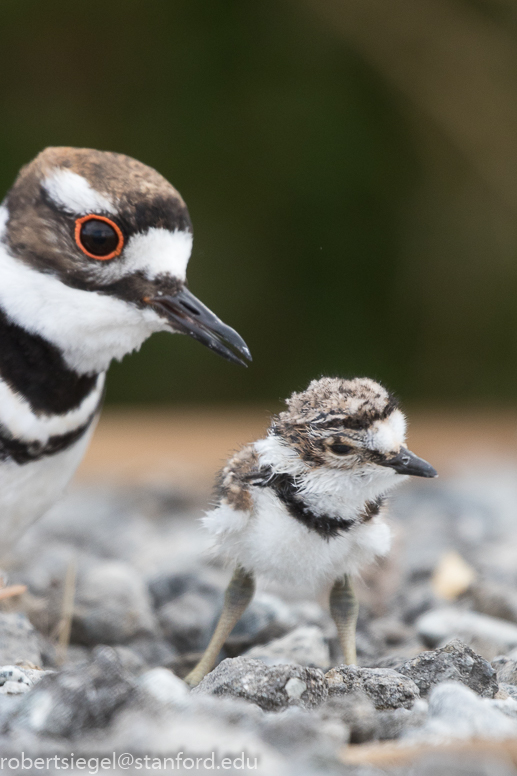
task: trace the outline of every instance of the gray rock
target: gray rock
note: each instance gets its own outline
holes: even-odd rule
[[[183,594],[163,605],[158,612],[159,621],[165,637],[179,653],[202,651],[207,645],[214,629],[221,608],[210,599],[195,591],[191,591]]]
[[[89,664],[72,665],[55,674],[44,677],[30,692],[26,694],[18,707],[11,724],[14,729],[27,730],[35,734],[63,737],[71,737],[92,729],[105,726],[117,711],[135,695],[135,683],[132,677],[123,667],[115,651],[108,647],[99,647],[94,650],[94,660]]]
[[[28,691],[43,678],[43,676],[52,674],[55,672],[36,669],[23,668],[16,666],[8,665],[0,667],[0,694],[20,694]]]
[[[137,684],[140,693],[164,705],[174,707],[182,708],[186,705],[190,695],[190,690],[186,684],[169,670],[161,667],[156,667],[140,675]]]
[[[134,675],[140,675],[147,667],[144,661],[138,653],[126,646],[122,645],[113,646],[113,649],[123,669]]]
[[[515,563],[517,558],[516,479],[514,470],[503,522],[499,502],[494,507],[499,485],[483,498],[445,483],[425,492],[409,485],[402,497],[399,554],[381,570],[368,575],[358,632],[358,653],[373,668],[396,668],[413,662],[421,643],[411,622],[430,609],[442,611],[445,605],[434,598],[430,577],[444,551],[455,547],[473,567],[498,583],[478,581],[460,603],[446,608],[454,610],[453,635],[457,627],[457,611],[468,615],[463,636],[486,659],[505,654],[492,666],[505,680],[492,700],[496,685],[482,673],[479,688],[463,666],[433,663],[434,676],[419,669],[419,681],[426,695],[434,682],[453,677],[474,687],[490,696],[474,714],[468,701],[457,699],[454,715],[435,711],[427,720],[427,701],[416,698],[412,707],[376,709],[371,697],[355,692],[332,696],[315,708],[302,708],[308,694],[306,674],[293,673],[294,665],[260,666],[267,676],[254,672],[249,683],[238,676],[218,693],[189,692],[176,676],[158,667],[189,658],[191,666],[200,655],[178,651],[174,644],[198,651],[207,642],[220,608],[226,575],[222,568],[199,566],[200,538],[194,513],[179,515],[142,491],[124,495],[97,490],[79,493],[35,526],[32,540],[26,534],[11,564],[13,582],[28,582],[31,591],[20,602],[36,630],[49,635],[61,617],[64,576],[74,557],[78,571],[78,604],[83,606],[83,583],[91,570],[118,561],[138,580],[162,570],[144,593],[153,626],[116,641],[112,658],[118,671],[99,670],[97,650],[92,668],[91,646],[70,645],[68,657],[84,664],[68,665],[55,676],[47,676],[23,694],[6,694],[30,686],[0,673],[0,731],[0,749],[4,752],[47,748],[51,757],[59,746],[69,752],[71,742],[62,736],[72,736],[74,752],[119,751],[186,751],[201,755],[216,748],[257,753],[265,774],[311,774],[331,771],[337,749],[350,737],[354,741],[403,739],[435,719],[427,735],[443,736],[466,719],[471,729],[482,730],[488,707],[492,727],[517,723],[515,661],[509,650],[514,635],[494,627],[515,620]],[[286,602],[280,596],[258,593],[227,642],[224,654],[231,657],[250,648],[265,659],[274,639],[291,644],[300,626],[316,626],[333,649],[331,666],[339,661],[334,623],[318,604]],[[464,776],[503,776],[503,772],[471,762],[466,767],[463,754],[452,773]],[[36,640],[42,658],[24,657],[34,664],[53,665],[51,649]],[[14,662],[31,641],[24,637],[17,640],[18,651],[4,661],[21,670]],[[113,591],[107,584],[97,603],[105,612]],[[434,764],[425,776],[449,776],[448,768]],[[94,645],[100,634],[105,638],[107,617],[94,637],[80,643]],[[443,630],[430,636],[433,648],[443,646]],[[311,658],[284,653],[281,659],[317,662]],[[193,596],[205,602],[186,614]],[[360,771],[372,776],[379,769],[364,766]],[[158,611],[168,635],[166,640],[158,624]],[[262,711],[263,702],[281,710]],[[279,682],[278,669],[288,671]],[[411,770],[423,774],[419,764]],[[473,605],[478,612],[464,612]]]
[[[7,693],[0,692],[0,729],[3,733],[7,727],[9,722],[14,716],[21,703],[25,697],[25,693]],[[4,744],[8,738],[7,734],[0,737],[0,745],[3,753],[5,756],[5,746]]]
[[[475,612],[461,609],[457,607],[448,607],[428,612],[421,616],[416,623],[417,630],[426,645],[430,647],[435,647],[446,641],[456,638],[470,645],[484,657],[490,660],[497,655],[506,653],[517,646],[517,625],[504,620]]]
[[[428,704],[423,699],[417,700],[411,709],[400,708],[396,709],[377,712],[375,738],[379,740],[391,740],[399,738],[411,729],[417,728],[423,725],[427,716]]]
[[[31,664],[36,666],[41,664],[41,652],[38,634],[24,614],[11,612],[7,613],[0,613],[0,665],[9,664]]]
[[[82,645],[73,644],[69,644],[66,651],[66,665],[73,664],[88,662],[91,658],[91,648],[86,647]]]
[[[267,644],[291,631],[299,624],[307,624],[307,610],[298,606],[291,607],[275,595],[262,592],[258,592],[234,628],[225,645],[226,653],[231,657],[239,655],[254,645]],[[310,614],[314,615],[315,611],[313,608]]]
[[[338,749],[349,741],[349,731],[347,725],[336,717],[327,717],[296,707],[291,707],[275,714],[265,714],[253,725],[253,729],[259,734],[262,739],[279,751],[293,759],[306,765],[308,760],[312,759],[335,756]]]
[[[374,661],[361,661],[361,665],[364,667],[373,668],[390,668],[398,671],[405,662],[413,657],[410,655],[403,656],[397,653],[392,654],[388,654],[378,658]],[[421,649],[417,651],[420,653]]]
[[[0,688],[0,694],[11,695],[18,695],[26,693],[30,690],[30,685],[24,684],[17,681],[6,681]]]
[[[256,704],[266,711],[276,711],[295,705],[310,709],[316,707],[326,700],[328,693],[324,675],[320,670],[292,665],[265,666],[261,661],[240,657],[225,660],[205,678],[191,693],[196,694],[206,693],[218,696],[231,696],[244,699]]]
[[[0,667],[0,686],[2,687],[6,684],[10,684],[17,683],[24,686],[28,689],[32,686],[33,682],[29,678],[23,669],[10,665]]]
[[[377,738],[377,719],[378,713],[375,708],[373,701],[363,692],[351,692],[347,694],[331,696],[318,710],[319,716],[326,720],[336,718],[346,725],[349,731],[349,739],[352,744],[360,744]]]
[[[150,593],[155,607],[159,610],[163,605],[188,593],[195,593],[208,600],[213,604],[214,608],[222,605],[224,591],[222,584],[216,584],[212,575],[207,574],[204,569],[197,572],[189,572],[166,574],[161,574],[151,579],[148,584]]]
[[[492,666],[496,671],[505,664],[509,661],[513,659],[508,655],[499,655],[490,661]]]
[[[516,658],[504,657],[501,659],[492,661],[492,667],[496,670],[498,682],[514,685],[517,685],[517,662]]]
[[[202,650],[197,652],[190,652],[179,655],[169,662],[164,665],[166,667],[173,671],[173,673],[183,679],[192,671],[204,654]]]
[[[432,687],[446,681],[457,681],[469,687],[483,697],[493,698],[498,691],[498,687],[495,670],[488,662],[478,655],[469,647],[458,640],[453,640],[443,648],[432,651],[424,652],[406,663],[399,669],[400,673],[411,678],[419,688],[422,697],[426,697]]]
[[[440,604],[433,591],[430,582],[430,576],[424,579],[415,579],[411,578],[399,592],[396,598],[395,604],[401,615],[402,620],[408,624],[413,624],[422,614],[439,606]]]
[[[207,645],[219,617],[222,605],[222,591],[201,580],[197,580],[190,575],[178,575],[177,586],[173,589],[181,592],[158,609],[158,618],[166,639],[182,654],[203,651]],[[274,596],[266,593],[258,593],[233,630],[225,645],[225,653],[231,657],[239,655],[253,645],[268,643],[272,640],[284,635],[296,626],[298,620],[291,612],[289,606]],[[155,591],[156,598],[160,601],[160,595]]]
[[[319,717],[340,719],[349,729],[350,743],[358,744],[373,740],[389,740],[398,738],[410,730],[422,726],[426,720],[428,703],[421,699],[416,699],[411,710],[403,707],[381,711],[375,709],[373,701],[365,694],[361,692],[353,692],[346,695],[332,696],[316,711]]]
[[[513,586],[504,584],[492,580],[482,579],[475,582],[469,589],[469,594],[472,600],[473,606],[478,612],[498,618],[517,623],[517,592]]]
[[[509,695],[506,699],[501,697],[502,693],[500,692],[497,697],[493,700],[492,704],[494,708],[496,708],[508,716],[517,721],[517,700]]]
[[[508,658],[517,660],[517,648],[516,648],[512,650],[504,657],[508,657]]]
[[[419,696],[419,689],[411,679],[391,669],[365,668],[353,665],[342,665],[330,670],[325,676],[330,696],[343,695],[353,692],[363,692],[373,701],[375,708],[380,710],[397,708],[401,707],[410,708]]]
[[[297,628],[281,638],[264,645],[257,645],[245,653],[245,657],[260,660],[268,665],[293,663],[328,670],[330,663],[330,657],[328,643],[324,637],[323,632],[317,626],[304,626]]]
[[[143,581],[136,570],[128,564],[117,561],[109,561],[95,564],[88,568],[79,578],[75,602],[72,629],[72,641],[87,645],[124,643],[138,636],[151,634],[156,631],[157,625],[152,611],[150,598]]]
[[[21,573],[15,574],[15,581],[28,585],[28,590],[19,601],[20,606],[36,629],[47,636],[51,633],[55,633],[58,628],[62,615],[64,588],[67,571],[72,563],[75,567],[82,559],[82,554],[76,552],[74,548],[47,540],[43,542],[29,554],[31,559]]]
[[[216,718],[220,721],[224,721],[229,727],[242,726],[256,731],[264,718],[266,714],[259,706],[244,699],[230,695],[222,696],[203,693],[196,693],[189,691],[188,703],[183,706],[182,713],[211,718]],[[276,718],[276,711],[271,716]]]
[[[472,738],[499,739],[512,738],[517,735],[517,722],[499,709],[494,701],[487,698],[481,698],[468,688],[457,682],[446,682],[434,688],[430,693],[428,715],[426,722],[421,728],[409,732],[405,738],[413,741],[439,743],[451,739],[467,739]]]
[[[503,682],[499,684],[499,693],[503,693],[507,696],[517,700],[517,686],[512,684],[507,684]]]
[[[384,617],[374,620],[371,624],[370,631],[375,638],[382,641],[388,647],[401,645],[411,640],[414,635],[413,629],[395,617]]]
[[[277,609],[277,620],[280,614],[285,627],[293,627],[290,621],[294,621],[294,626],[298,627],[305,626],[317,626],[323,631],[326,637],[333,636],[337,633],[335,624],[328,610],[323,608],[320,604],[315,601],[307,600],[290,602],[288,606],[288,611],[282,607],[283,611]],[[270,596],[265,597],[278,608],[278,602],[283,603],[280,599],[276,599],[273,603]],[[259,592],[258,597],[263,600],[266,594]]]
[[[177,658],[178,652],[169,642],[162,638],[153,636],[142,636],[127,643],[125,647],[132,652],[137,660],[150,667],[169,665]]]
[[[226,715],[214,712],[209,716],[196,710],[162,711],[157,715],[149,713],[148,709],[133,704],[118,715],[104,739],[101,751],[131,752],[141,754],[166,755],[180,753],[180,757],[202,758],[204,767],[199,770],[216,771],[222,757],[230,757],[234,766],[226,772],[233,774],[254,772],[262,776],[286,776],[289,772],[289,761],[277,750],[263,739],[246,721],[230,724]],[[177,773],[189,774],[188,766],[182,769],[181,762]],[[252,706],[241,701],[239,706]],[[211,763],[212,752],[215,756],[215,763]],[[224,699],[218,703],[224,703],[229,699]],[[220,772],[224,773],[224,768],[220,766]]]
[[[396,513],[404,529],[400,550],[403,567],[407,574],[414,577],[431,574],[443,552],[450,548],[451,533],[450,520],[451,506],[455,512],[459,511],[457,504],[451,505],[450,493],[445,493],[443,488],[429,488],[425,483],[422,488],[406,488],[394,498]]]

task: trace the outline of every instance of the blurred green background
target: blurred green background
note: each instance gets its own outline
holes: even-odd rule
[[[187,338],[158,335],[110,371],[108,397],[110,402],[235,401],[275,400],[322,374],[367,374],[384,382],[403,398],[425,402],[512,402],[517,394],[517,13],[515,2],[451,0],[261,0],[136,0],[72,3],[61,0],[3,0],[1,13],[0,188],[6,192],[20,167],[46,145],[84,146],[125,152],[158,169],[183,193],[194,223],[194,250],[189,269],[189,288],[248,341],[255,361],[248,371],[228,364]]]

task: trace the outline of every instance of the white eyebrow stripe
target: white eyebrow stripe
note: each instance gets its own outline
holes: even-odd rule
[[[43,186],[54,202],[68,211],[77,215],[85,215],[89,213],[107,212],[115,215],[117,211],[112,201],[104,195],[92,188],[89,182],[82,176],[68,169],[57,169],[43,181]]]
[[[375,449],[385,453],[391,452],[398,449],[405,442],[406,428],[406,418],[398,408],[391,413],[389,417],[381,421],[376,421],[372,426],[369,432],[369,446]]]
[[[146,232],[133,235],[128,241],[124,250],[122,266],[124,275],[136,271],[142,271],[148,279],[153,279],[162,274],[171,275],[180,280],[184,281],[186,276],[186,269],[192,250],[193,236],[190,231],[175,230],[171,231],[163,228],[151,227]]]

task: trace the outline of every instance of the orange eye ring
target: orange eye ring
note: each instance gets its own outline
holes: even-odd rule
[[[112,259],[120,255],[124,246],[124,237],[122,232],[118,225],[113,220],[101,215],[90,214],[76,219],[74,236],[76,244],[85,255],[98,261],[104,261]],[[109,225],[114,231],[118,239],[118,243],[115,249],[105,255],[100,255],[90,252],[83,244],[81,238],[81,233],[84,225],[91,221],[100,221]]]

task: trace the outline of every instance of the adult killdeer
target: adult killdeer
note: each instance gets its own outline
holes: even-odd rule
[[[305,391],[293,394],[287,401],[288,409],[273,419],[266,438],[244,447],[231,459],[221,473],[218,486],[218,506],[204,518],[204,526],[213,535],[219,554],[236,567],[226,593],[223,611],[211,641],[202,659],[185,680],[194,687],[211,668],[224,642],[253,596],[255,577],[307,594],[315,594],[331,586],[330,611],[335,620],[346,663],[356,663],[355,638],[357,607],[351,579],[367,563],[389,551],[390,533],[384,518],[386,494],[409,475],[437,477],[432,466],[405,448],[406,421],[393,396],[371,379],[323,378],[312,382]]]
[[[105,374],[110,362],[138,348],[155,331],[186,333],[231,361],[242,363],[251,356],[242,338],[217,318],[187,289],[185,274],[192,247],[192,228],[186,205],[176,190],[158,172],[124,155],[87,149],[48,148],[22,170],[0,208],[0,554],[4,553],[23,530],[51,506],[65,488],[86,450],[102,400]]]

